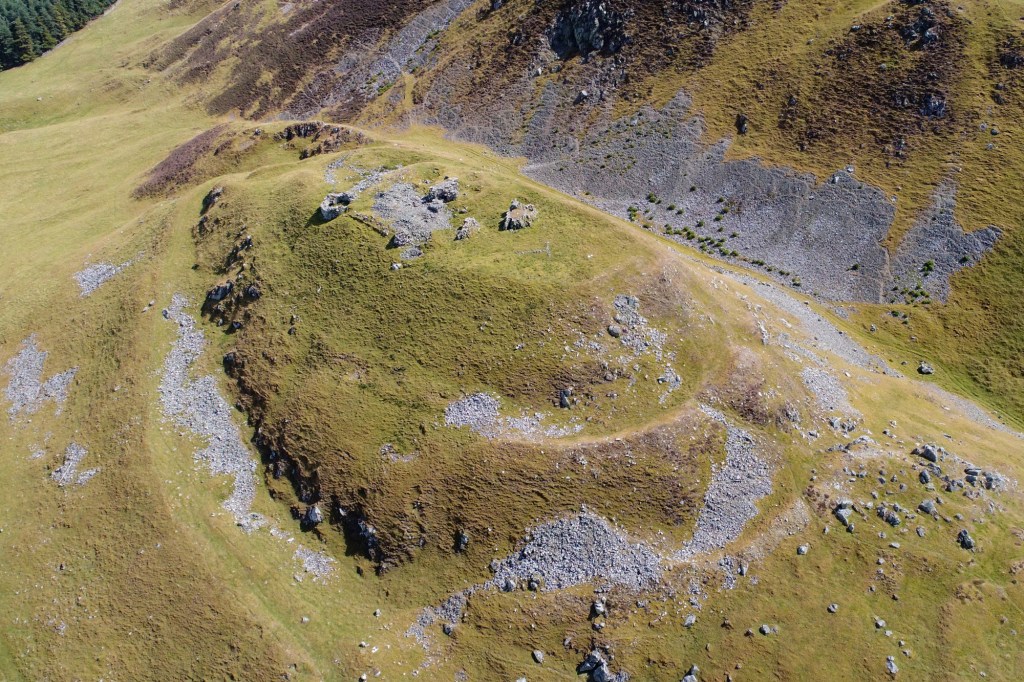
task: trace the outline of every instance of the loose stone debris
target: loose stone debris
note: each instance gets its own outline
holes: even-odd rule
[[[164,318],[178,325],[178,336],[165,360],[159,391],[164,416],[206,442],[207,446],[193,455],[196,462],[205,462],[213,475],[229,475],[233,477],[232,493],[222,505],[245,532],[251,533],[266,525],[267,521],[262,515],[251,511],[256,492],[256,462],[242,440],[241,433],[231,417],[231,409],[220,393],[216,379],[211,374],[194,378],[190,376],[192,367],[204,351],[205,341],[203,332],[197,329],[195,319],[185,312],[189,301],[180,294],[175,294],[169,308],[164,310]],[[313,550],[298,544],[292,557],[319,583],[335,572],[336,561],[326,553]],[[268,531],[275,538],[291,544],[295,539],[290,534],[272,525]],[[301,575],[296,574],[296,580],[301,580]]]
[[[421,246],[430,240],[434,232],[451,228],[451,212],[444,201],[438,198],[430,199],[431,194],[421,198],[412,184],[401,182],[378,192],[373,207],[374,212],[389,228],[393,235],[388,247],[397,248]]]
[[[36,336],[32,335],[23,342],[20,352],[9,360],[4,367],[4,373],[8,375],[9,381],[4,397],[11,403],[8,413],[12,421],[22,415],[31,415],[37,412],[45,402],[52,400],[56,405],[56,414],[60,415],[71,383],[77,372],[77,368],[71,368],[42,382],[43,368],[48,352],[38,349]]]
[[[130,260],[115,266],[108,262],[95,263],[74,274],[74,278],[79,285],[81,297],[86,297],[92,294],[104,284],[132,265]]]
[[[312,550],[304,546],[300,545],[295,550],[294,557],[301,562],[303,569],[308,573],[312,574],[315,579],[323,580],[329,577],[335,570],[336,560],[324,552],[320,552]]]
[[[599,516],[585,510],[579,514],[545,523],[528,531],[524,545],[514,553],[500,561],[491,562],[493,577],[485,583],[473,586],[453,595],[438,607],[426,607],[405,634],[414,638],[425,648],[430,648],[431,640],[428,630],[439,622],[452,627],[458,623],[468,598],[478,591],[496,589],[507,592],[525,588],[540,591],[558,590],[593,582],[598,582],[635,589],[651,588],[662,576],[661,558],[645,544],[631,542],[624,533]]]
[[[459,428],[468,427],[475,432],[488,438],[555,438],[569,436],[580,432],[583,428],[583,424],[570,424],[565,426],[544,425],[548,415],[541,413],[516,417],[500,417],[500,400],[494,395],[483,393],[475,393],[449,404],[445,411],[445,424],[450,427]]]
[[[503,588],[512,583],[517,586],[535,576],[541,577],[544,591],[562,589],[598,580],[635,589],[652,586],[661,578],[660,558],[645,545],[630,542],[625,535],[600,516],[585,511],[577,515],[557,520],[536,527],[527,535],[527,542],[520,550],[494,566],[494,577],[488,584]]]
[[[65,451],[63,464],[51,473],[51,478],[58,486],[63,487],[74,484],[79,486],[83,485],[100,471],[99,467],[79,472],[78,467],[89,452],[84,447],[76,443],[70,443]]]
[[[651,326],[646,318],[640,314],[640,301],[634,296],[622,294],[616,296],[613,302],[615,324],[609,326],[608,331],[611,336],[618,339],[624,347],[631,351],[631,357],[619,359],[623,362],[627,362],[649,352],[653,354],[657,360],[662,361],[664,346],[667,340],[667,336],[663,331]],[[676,374],[669,365],[668,371]]]
[[[755,502],[772,492],[771,467],[756,454],[755,442],[750,434],[732,425],[723,414],[706,405],[700,406],[707,416],[727,428],[726,459],[724,466],[712,472],[712,480],[705,494],[704,505],[698,518],[694,535],[675,556],[677,560],[685,561],[705,553],[723,548],[739,536],[747,522],[758,514]]]
[[[814,396],[820,408],[826,412],[836,412],[847,418],[859,418],[861,414],[850,405],[846,390],[834,374],[824,369],[815,367],[805,367],[801,373],[802,382]]]
[[[165,360],[159,391],[165,417],[206,441],[207,447],[195,453],[195,460],[206,463],[212,474],[232,476],[234,480],[233,491],[222,506],[233,515],[237,524],[250,533],[266,522],[261,515],[251,512],[256,486],[256,463],[243,443],[239,429],[231,417],[231,408],[221,395],[215,378],[211,374],[192,379],[190,369],[202,354],[206,343],[203,332],[197,329],[195,320],[185,312],[188,302],[184,296],[177,294],[173,297],[170,308],[165,311],[165,317],[178,325],[178,336]]]

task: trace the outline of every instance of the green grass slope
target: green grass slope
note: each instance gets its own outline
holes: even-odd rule
[[[424,678],[564,680],[592,647],[606,647],[633,679],[678,680],[694,662],[710,677],[806,679],[882,678],[886,655],[897,656],[901,679],[1013,678],[1024,663],[1016,638],[1024,601],[1016,576],[1024,516],[1019,490],[944,494],[946,520],[920,519],[928,533],[892,529],[866,509],[855,534],[842,533],[830,510],[840,496],[870,501],[872,491],[912,511],[926,494],[917,480],[920,461],[908,454],[915,441],[937,441],[982,466],[1019,477],[1021,440],[977,423],[920,383],[867,371],[822,350],[847,392],[878,448],[828,450],[850,438],[829,429],[799,376],[805,359],[764,335],[812,346],[815,333],[729,270],[520,176],[516,163],[429,130],[351,132],[337,151],[301,158],[309,142],[276,139],[286,123],[245,124],[204,114],[201,84],[187,89],[135,65],[198,18],[149,0],[125,1],[66,45],[26,67],[0,74],[0,234],[6,257],[0,276],[0,362],[7,362],[31,333],[47,353],[43,377],[79,367],[62,412],[49,402],[29,419],[0,417],[5,493],[0,500],[0,679],[293,679]],[[603,629],[587,619],[595,585],[545,592],[483,592],[473,598],[452,638],[435,628],[429,651],[404,634],[424,608],[490,576],[487,564],[514,551],[528,527],[585,506],[667,554],[689,539],[712,473],[724,461],[725,432],[698,409],[710,401],[751,434],[774,469],[773,490],[729,553],[751,564],[751,576],[725,590],[717,551],[691,564],[669,564],[659,588],[638,594],[614,587]],[[176,330],[159,313],[179,291],[197,306],[212,286],[238,276],[262,295],[233,312],[242,327],[233,333],[202,317],[208,346],[196,369],[215,376],[246,439],[282,451],[293,470],[279,479],[261,465],[254,508],[304,545],[330,553],[337,569],[323,584],[304,578],[293,557],[295,544],[263,532],[246,535],[220,506],[231,486],[192,461],[198,442],[162,416],[156,387]],[[340,159],[339,187],[355,180],[350,168],[395,168],[389,182],[408,181],[422,190],[445,175],[459,176],[463,192],[457,202],[483,226],[466,242],[443,230],[403,269],[374,224],[369,191],[341,218],[325,224],[315,219],[327,164]],[[572,436],[486,438],[442,425],[447,404],[475,390],[500,395],[505,415],[544,414],[551,425],[584,425]],[[664,357],[601,355],[586,340],[605,342],[617,294],[636,294],[651,325],[665,332]],[[81,443],[99,473],[85,485],[58,488],[50,478],[69,442]],[[210,129],[218,140],[189,157],[187,171],[139,198],[161,162]],[[90,262],[134,263],[88,298],[81,297],[72,275]],[[335,516],[337,506],[357,512],[377,527],[382,554],[368,556]],[[798,300],[887,358],[900,348],[895,329],[869,338],[859,326]],[[496,227],[513,196],[538,206],[537,224],[517,234]],[[290,512],[306,509],[304,485],[323,502],[329,521],[303,533]],[[243,267],[226,257],[244,234],[254,238]],[[225,191],[199,230],[203,197],[216,185]],[[954,543],[960,526],[969,527],[980,547],[972,554]],[[579,401],[568,412],[556,408],[558,391],[571,384]],[[670,361],[681,385],[671,394],[658,381]],[[687,627],[693,584],[703,595],[698,621]],[[229,380],[220,361],[230,351],[243,361]],[[380,454],[384,443],[415,459],[395,462]],[[763,622],[779,627],[779,636],[746,636]],[[458,529],[473,537],[466,552],[453,551]],[[886,618],[893,636],[875,627],[872,617]],[[535,648],[547,653],[543,666],[531,661]]]

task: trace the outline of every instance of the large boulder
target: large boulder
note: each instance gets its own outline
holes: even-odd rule
[[[321,218],[325,221],[331,221],[338,217],[347,210],[354,198],[352,195],[346,192],[339,193],[328,193],[320,205],[319,210]]]
[[[457,178],[447,178],[442,182],[431,187],[424,199],[427,202],[440,201],[444,203],[449,203],[457,199],[459,191],[459,184]]]
[[[592,650],[577,667],[577,674],[588,674],[587,678],[588,682],[623,682],[628,679],[628,675],[621,672],[617,674],[611,672],[607,662],[602,654],[596,650]]]
[[[518,199],[514,199],[511,204],[509,209],[504,216],[500,226],[502,230],[516,230],[523,229],[530,226],[536,218],[538,214],[537,209],[531,204],[522,204]]]
[[[223,186],[218,186],[211,189],[203,199],[202,210],[203,215],[207,212],[219,201],[223,194],[224,190]]]
[[[938,461],[938,457],[940,448],[938,448],[932,444],[924,444],[914,449],[911,453],[922,457],[930,462],[934,463]]]
[[[577,673],[580,674],[590,673],[605,662],[603,655],[597,650],[591,651],[577,667]]]
[[[234,287],[232,282],[228,281],[211,289],[207,295],[207,301],[211,303],[217,303],[228,297],[233,291]]]
[[[475,218],[467,217],[460,228],[456,232],[455,239],[460,241],[467,239],[479,230],[480,226],[478,221]]]

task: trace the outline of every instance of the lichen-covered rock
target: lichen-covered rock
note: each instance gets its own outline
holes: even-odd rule
[[[976,545],[974,540],[966,529],[961,529],[958,534],[957,541],[962,548],[966,550],[973,550]]]
[[[459,191],[459,184],[457,178],[447,178],[442,182],[430,188],[425,198],[426,202],[440,201],[445,203],[449,203],[457,199]]]
[[[354,198],[352,195],[346,192],[328,194],[320,204],[319,211],[321,218],[325,221],[330,221],[335,219],[347,210]]]
[[[522,204],[518,199],[514,199],[511,204],[509,209],[505,214],[501,224],[501,230],[516,230],[523,229],[530,226],[537,217],[538,213],[537,209],[531,204]]]
[[[456,231],[455,239],[460,241],[467,239],[479,230],[480,226],[478,221],[474,218],[468,216],[464,221],[461,227]]]

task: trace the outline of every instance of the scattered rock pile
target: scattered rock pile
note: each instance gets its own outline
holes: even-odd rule
[[[663,331],[651,326],[646,318],[640,314],[640,302],[635,296],[620,294],[615,297],[613,305],[615,311],[613,324],[608,327],[608,333],[614,338],[618,338],[621,344],[631,352],[631,357],[620,359],[624,362],[637,358],[646,353],[650,352],[660,361],[663,356],[664,345],[667,340],[667,336]]]
[[[644,544],[631,543],[625,535],[599,516],[585,511],[577,515],[557,520],[536,527],[529,532],[527,542],[520,550],[493,566],[494,576],[489,584],[506,590],[515,589],[529,580],[539,578],[544,590],[562,589],[591,582],[601,581],[634,589],[648,588],[657,583],[661,576],[660,558]]]
[[[294,558],[299,561],[306,572],[312,574],[315,580],[317,579],[322,580],[327,578],[334,572],[335,568],[336,560],[332,557],[323,552],[318,552],[301,545],[295,549]]]
[[[63,487],[70,485],[83,485],[99,472],[100,468],[94,468],[79,472],[78,467],[89,452],[84,447],[76,443],[70,443],[65,451],[63,464],[52,472],[51,478],[58,486]]]
[[[56,405],[56,412],[59,416],[66,398],[69,387],[77,372],[77,368],[71,368],[42,382],[43,368],[48,352],[38,349],[36,338],[33,334],[23,342],[20,352],[9,360],[4,367],[4,373],[8,375],[9,381],[4,397],[11,403],[8,413],[12,420],[21,415],[31,415],[37,412],[46,401],[53,401]]]
[[[500,403],[497,397],[484,393],[476,393],[451,403],[445,410],[445,422],[447,426],[459,428],[467,426],[478,433],[488,429],[498,418]]]
[[[349,165],[349,169],[360,176],[360,181],[345,191],[354,199],[365,191],[379,183],[392,171],[383,167],[373,170],[369,170]],[[326,166],[324,174],[324,179],[327,184],[334,185],[338,182],[335,171],[346,166],[344,157],[333,161]],[[399,170],[400,166],[393,170]]]
[[[446,634],[450,634],[455,626],[460,622],[468,597],[481,588],[477,586],[451,596],[438,606],[424,608],[416,620],[406,632],[406,636],[414,638],[423,648],[428,648],[431,642],[431,638],[428,631],[439,622],[444,624]]]
[[[723,548],[728,544],[738,538],[747,522],[758,514],[755,502],[769,494],[772,489],[771,467],[757,455],[754,440],[748,433],[732,425],[723,414],[707,406],[701,406],[704,413],[727,429],[725,466],[712,471],[712,480],[705,493],[704,504],[699,516],[693,538],[687,542],[675,557],[684,561],[705,553]]]
[[[468,598],[480,591],[496,589],[509,592],[524,588],[534,591],[563,589],[587,583],[600,582],[636,590],[651,588],[660,580],[662,573],[661,561],[658,555],[644,544],[630,542],[626,535],[603,518],[584,510],[579,514],[549,522],[529,530],[525,542],[519,550],[502,560],[490,563],[494,576],[485,583],[472,586],[451,596],[438,606],[425,608],[406,633],[428,649],[431,643],[429,629],[440,622],[446,635],[450,634],[461,620]],[[617,677],[592,677],[588,679],[621,679]],[[604,602],[598,602],[603,614]]]
[[[437,198],[431,199],[427,196],[421,197],[412,185],[407,183],[398,183],[378,193],[373,207],[374,211],[394,232],[389,248],[405,248],[422,245],[429,241],[434,232],[450,228],[451,213],[444,201]]]
[[[97,263],[87,267],[81,271],[75,273],[74,278],[78,284],[81,297],[88,297],[104,284],[131,265],[133,261],[127,261],[117,266],[107,262]]]
[[[231,408],[221,395],[215,378],[210,374],[193,379],[190,375],[191,366],[200,358],[205,346],[204,334],[196,328],[195,320],[185,312],[188,303],[184,296],[176,294],[169,309],[165,310],[165,317],[178,325],[178,336],[165,360],[159,390],[164,416],[207,442],[208,446],[194,454],[196,461],[205,462],[213,475],[231,475],[234,479],[233,492],[222,505],[243,529],[250,532],[263,525],[265,519],[251,511],[256,489],[256,463],[243,443],[240,431],[231,416]]]
[[[526,414],[516,417],[503,417],[499,416],[500,402],[497,397],[484,393],[477,393],[465,397],[449,404],[445,411],[445,425],[456,428],[468,427],[475,432],[488,438],[515,437],[531,439],[540,437],[553,438],[563,437],[577,433],[583,429],[583,425],[570,422],[568,426],[545,425],[548,415],[539,412],[532,415]]]

